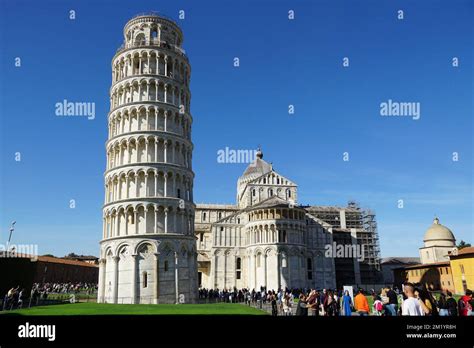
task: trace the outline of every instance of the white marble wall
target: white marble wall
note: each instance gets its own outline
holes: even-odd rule
[[[102,246],[104,251],[100,261],[100,274],[101,280],[99,290],[99,302],[112,303],[173,303],[177,301],[181,303],[193,303],[196,299],[197,283],[196,262],[196,253],[193,238],[184,239],[179,242],[171,238],[167,241],[147,240],[136,239],[132,240],[119,240],[104,242]],[[178,293],[176,293],[176,285],[178,285]]]

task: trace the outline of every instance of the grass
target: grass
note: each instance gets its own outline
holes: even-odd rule
[[[0,315],[50,316],[57,315],[67,316],[76,315],[266,315],[267,313],[258,309],[244,305],[227,303],[205,304],[181,304],[177,305],[173,304],[148,305],[142,304],[119,304],[76,303],[72,304],[65,304],[42,306],[4,312],[0,312]]]

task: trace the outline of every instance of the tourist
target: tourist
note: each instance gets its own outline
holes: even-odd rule
[[[308,305],[311,310],[311,314],[314,316],[319,316],[320,314],[320,303],[321,305],[320,299],[320,295],[318,291],[314,290],[312,290],[309,295],[307,301]]]
[[[352,314],[352,310],[353,306],[351,297],[348,290],[345,290],[344,294],[342,298],[342,302],[343,314],[345,316],[351,316]]]
[[[290,295],[286,294],[285,295],[283,301],[283,312],[285,316],[290,316],[291,314],[291,308]]]
[[[325,314],[327,316],[336,316],[338,311],[336,299],[335,301],[332,290],[328,290],[325,297],[325,301],[323,305]]]
[[[325,315],[324,308],[324,304],[326,301],[326,297],[327,291],[328,290],[324,289],[323,290],[320,294],[320,302],[322,311],[322,315]]]
[[[14,306],[17,302],[18,294],[18,290],[19,286],[16,288],[12,288],[8,291],[7,296],[7,300],[6,305],[7,303],[6,309],[8,309],[10,310],[14,308]]]
[[[7,292],[4,297],[3,302],[3,306],[2,310],[6,310],[8,309],[8,305],[10,300],[10,296],[9,295],[11,290]]]
[[[283,290],[281,289],[279,289],[277,296],[277,303],[279,310],[280,313],[282,313],[283,309]]]
[[[397,294],[394,290],[387,286],[387,290],[386,294],[388,298],[388,304],[385,305],[386,312],[385,314],[389,316],[395,316],[397,315],[398,307],[398,301]]]
[[[373,307],[373,311],[376,316],[382,316],[384,313],[384,306],[380,296],[379,296],[375,294],[373,297],[374,298]]]
[[[440,317],[441,316],[449,316],[449,312],[447,306],[447,302],[446,295],[443,293],[441,293],[438,302],[437,300],[437,305]]]
[[[465,295],[460,298],[458,302],[458,311],[460,316],[472,316],[473,314],[472,305],[471,300],[472,302],[472,291],[468,289],[467,291],[466,289]]]
[[[381,303],[382,301],[383,307],[384,307],[389,304],[389,297],[387,295],[388,290],[387,288],[383,288],[381,289],[380,298]]]
[[[258,291],[256,295],[256,302],[258,305],[261,310],[262,308],[262,295],[260,291]]]
[[[270,293],[270,300],[272,308],[272,316],[277,316],[278,314],[277,297],[274,291]]]
[[[420,301],[421,306],[423,311],[426,316],[437,316],[438,314],[436,305],[434,300],[428,291],[424,288],[417,288],[419,289],[415,289],[415,297],[417,297]]]
[[[357,294],[354,300],[354,306],[356,311],[358,312],[359,316],[368,316],[370,310],[366,296],[364,294],[362,289],[359,289]]]
[[[419,300],[415,296],[415,289],[412,283],[408,283],[404,286],[403,291],[406,297],[407,298],[403,301],[402,308],[402,316],[423,316],[424,314]]]
[[[24,289],[21,289],[19,293],[18,294],[18,309],[21,309],[23,307],[24,293]]]
[[[294,296],[292,292],[290,290],[289,295],[289,301],[292,307],[293,307],[294,303]]]
[[[451,316],[457,316],[458,314],[458,310],[456,300],[452,297],[452,293],[450,291],[446,291],[446,306],[448,310],[448,315]]]
[[[335,314],[335,316],[339,316],[341,312],[341,310],[342,296],[338,296],[337,294],[337,290],[334,290],[334,294],[333,295],[335,302],[336,309]]]
[[[296,316],[308,316],[308,307],[305,295],[302,292],[299,296],[299,301],[297,305],[296,312]]]

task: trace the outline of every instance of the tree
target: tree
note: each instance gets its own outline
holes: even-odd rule
[[[471,247],[471,244],[469,243],[467,243],[463,240],[461,240],[457,246],[458,249],[460,250],[467,247]]]

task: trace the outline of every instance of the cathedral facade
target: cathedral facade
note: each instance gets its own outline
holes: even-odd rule
[[[195,212],[195,232],[197,237],[198,263],[198,281],[200,287],[218,289],[246,288],[250,289],[309,288],[332,288],[349,285],[375,284],[380,278],[378,242],[376,228],[367,223],[373,221],[373,215],[365,213],[356,206],[341,207],[313,206],[297,206],[297,185],[289,179],[276,172],[271,164],[263,160],[263,153],[259,150],[254,161],[249,165],[237,183],[236,205],[197,204]],[[364,261],[360,262],[356,257],[347,257],[337,258],[332,255],[328,257],[328,250],[335,243],[352,246],[364,245]]]

